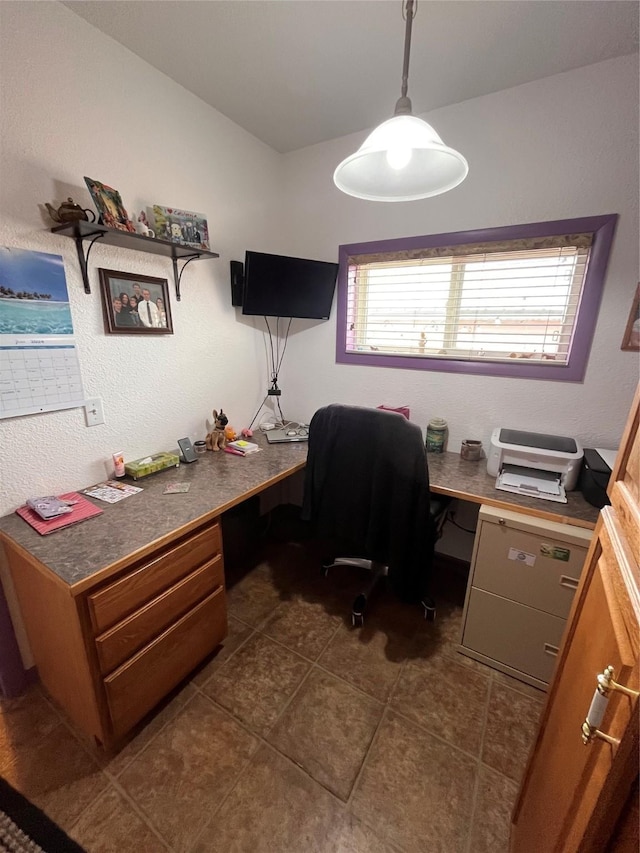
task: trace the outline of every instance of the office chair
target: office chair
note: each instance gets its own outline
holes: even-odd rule
[[[363,566],[371,571],[370,582],[353,602],[352,625],[362,626],[368,598],[381,578],[387,577],[391,588],[401,600],[423,604],[425,619],[432,622],[436,614],[435,604],[429,593],[434,546],[444,523],[448,499],[430,494],[426,451],[420,428],[398,413],[371,408],[332,404],[318,410],[311,419],[304,491],[302,518],[311,522],[316,534],[330,549],[332,554],[350,555],[323,561],[323,572],[336,565]]]

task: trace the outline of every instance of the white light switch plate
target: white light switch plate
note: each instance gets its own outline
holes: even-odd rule
[[[102,401],[100,398],[93,398],[85,401],[85,414],[87,426],[95,426],[105,423]]]

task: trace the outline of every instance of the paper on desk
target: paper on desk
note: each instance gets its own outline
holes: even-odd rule
[[[496,479],[496,489],[563,503],[567,502],[565,490],[561,482],[561,477],[559,473],[509,464],[505,464]]]
[[[190,483],[168,483],[165,487],[163,494],[179,494],[188,492],[190,487]]]
[[[89,488],[82,490],[85,494],[108,503],[115,503],[134,494],[142,491],[142,488],[125,483],[110,480],[105,482],[97,484]]]

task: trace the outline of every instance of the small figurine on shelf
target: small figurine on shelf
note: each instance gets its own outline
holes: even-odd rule
[[[225,429],[228,423],[228,419],[222,409],[218,413],[214,408],[213,412],[214,428],[206,435],[206,448],[214,451],[218,451],[225,448],[226,444]]]
[[[142,210],[139,215],[135,224],[135,229],[137,233],[143,236],[148,237],[155,238],[155,233],[149,226],[146,215],[144,210]]]

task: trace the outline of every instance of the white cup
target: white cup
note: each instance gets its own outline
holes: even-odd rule
[[[138,234],[147,237],[155,238],[155,232],[149,228],[145,223],[138,221],[135,224],[135,229]]]

